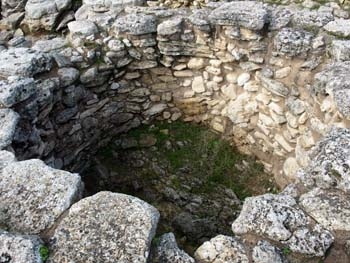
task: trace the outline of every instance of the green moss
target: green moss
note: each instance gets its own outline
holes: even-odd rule
[[[155,247],[159,246],[160,244],[160,237],[154,237],[152,241],[152,245]]]
[[[290,248],[286,247],[283,247],[282,250],[282,254],[284,254],[286,256],[290,254],[291,252]]]
[[[48,259],[49,255],[49,250],[47,246],[43,245],[41,245],[39,249],[39,253],[42,260],[44,262]]]
[[[177,175],[180,169],[186,168],[190,177],[199,184],[195,184],[190,191],[194,193],[209,193],[213,191],[220,185],[233,190],[240,199],[244,199],[249,196],[263,193],[269,189],[275,191],[274,185],[270,182],[271,176],[264,173],[263,166],[255,161],[253,157],[241,153],[236,149],[226,140],[221,139],[219,135],[200,125],[187,123],[178,121],[170,124],[165,122],[161,122],[154,125],[142,126],[132,130],[126,136],[138,140],[145,134],[152,135],[158,140],[156,144],[158,155],[158,162],[166,166],[169,173],[172,174],[171,183],[174,188],[182,190],[184,178],[178,178]],[[129,168],[116,165],[113,155],[113,145],[99,151],[98,156],[103,157],[105,164],[112,170],[121,171]],[[142,171],[142,181],[152,180],[156,180],[158,175],[151,170]],[[137,147],[133,151],[142,149]],[[164,145],[171,144],[170,148]]]

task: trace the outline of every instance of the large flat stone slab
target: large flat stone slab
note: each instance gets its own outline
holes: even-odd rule
[[[0,52],[0,77],[6,77],[16,75],[28,77],[32,77],[36,74],[48,71],[52,68],[52,62],[51,57],[47,54],[27,48],[9,48],[11,49],[4,50]]]
[[[248,1],[235,1],[223,4],[209,14],[209,18],[213,24],[222,25],[237,25],[248,29],[255,30],[261,30],[267,22],[268,16],[266,10],[261,3],[254,2]]]
[[[96,262],[113,263],[117,262],[122,263],[135,262],[142,263],[146,263],[148,258],[151,241],[154,237],[159,216],[159,212],[155,208],[138,198],[122,194],[107,192],[101,192],[93,196],[84,199],[73,205],[55,230],[51,245],[51,253],[48,263],[76,262],[92,263]]]
[[[60,170],[54,169],[48,166],[40,160],[33,159],[27,161],[13,162],[4,167],[1,173],[0,188],[1,195],[0,198],[0,222],[6,225],[10,231],[16,231],[27,234],[38,234],[52,227],[61,214],[66,210],[76,201],[81,197],[83,186],[79,175]]]

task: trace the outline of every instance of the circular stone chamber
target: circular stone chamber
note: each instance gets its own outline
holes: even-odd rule
[[[176,2],[113,1],[1,0],[0,38],[0,262],[13,263],[111,262],[194,263],[252,262],[256,263],[307,262],[350,263],[350,178],[350,108],[349,94],[350,44],[349,39],[350,22],[347,3],[290,2],[280,5],[251,1],[211,2],[193,1],[191,9]]]

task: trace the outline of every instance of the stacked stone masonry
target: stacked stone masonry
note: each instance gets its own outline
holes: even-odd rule
[[[114,193],[103,192],[80,201],[84,186],[78,173],[88,167],[91,156],[113,138],[143,124],[162,120],[171,122],[179,120],[202,123],[221,134],[242,151],[257,156],[280,185],[287,188],[281,193],[248,198],[245,202],[240,217],[232,224],[235,237],[219,236],[203,244],[195,254],[197,262],[288,262],[281,250],[285,247],[304,258],[324,257],[332,243],[344,245],[349,237],[349,200],[350,90],[350,23],[349,14],[335,2],[322,5],[271,5],[253,1],[210,2],[202,9],[171,9],[147,4],[140,0],[83,1],[81,6],[70,0],[1,0],[0,38],[0,218],[0,244],[12,244],[21,240],[21,245],[0,245],[0,262],[4,256],[6,262],[41,262],[37,255],[42,238],[50,241],[52,252],[48,262],[146,262],[159,215],[155,209],[139,199]],[[158,250],[163,262],[195,262],[190,256],[178,249],[173,235],[164,236]],[[87,229],[84,237],[81,226]],[[94,218],[97,213],[104,216]]]

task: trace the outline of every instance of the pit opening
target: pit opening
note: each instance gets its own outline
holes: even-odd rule
[[[246,197],[271,192],[277,192],[278,188],[272,175],[265,172],[262,164],[258,163],[255,157],[240,153],[229,141],[202,125],[179,121],[170,123],[166,122],[157,122],[136,128],[112,140],[110,144],[100,149],[94,157],[91,166],[82,173],[86,189],[85,195],[88,196],[104,190],[123,193],[139,197],[157,208],[161,215],[155,242],[160,235],[169,232],[174,232],[179,246],[191,255],[202,243],[219,234],[231,234],[231,224],[240,213],[242,202]]]

